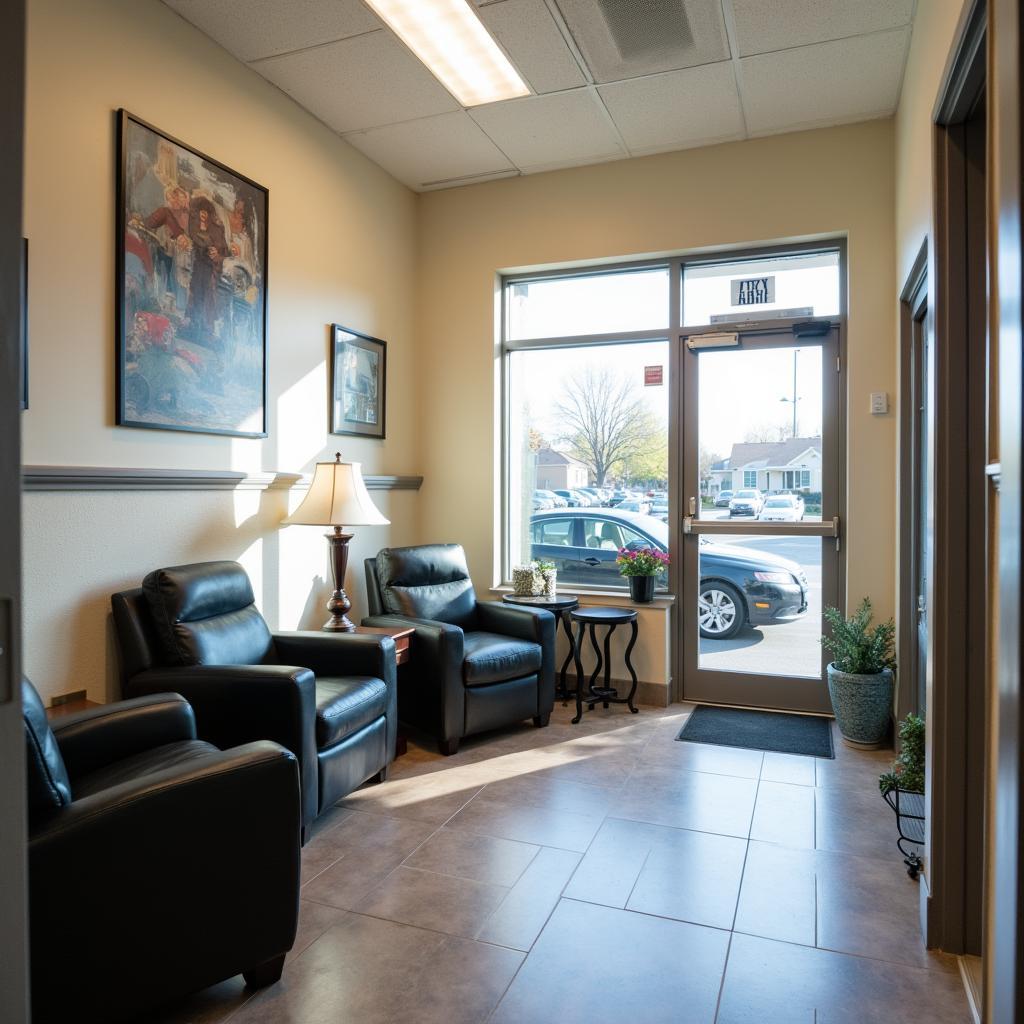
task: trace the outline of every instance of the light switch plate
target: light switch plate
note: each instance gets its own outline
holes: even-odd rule
[[[876,392],[870,394],[870,413],[873,415],[883,415],[888,413],[889,409],[889,401],[887,392]]]

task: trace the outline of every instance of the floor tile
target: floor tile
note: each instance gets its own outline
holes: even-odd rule
[[[427,780],[421,777],[397,778],[382,784],[365,786],[350,795],[342,802],[342,806],[400,818],[404,817],[441,825],[468,803],[496,773],[490,773],[485,779],[477,770],[455,769],[439,771]]]
[[[774,1021],[798,1024],[888,1024],[926,1021],[930,1024],[967,1024],[971,1019],[959,977],[951,972],[930,971],[802,946],[736,934],[732,938],[717,1024],[764,1024]]]
[[[624,909],[639,876],[656,841],[656,834],[660,827],[649,823],[608,817],[604,822],[577,868],[565,892],[567,898],[575,899]]]
[[[515,884],[538,852],[539,846],[457,830],[442,828],[431,837],[403,862],[403,866],[509,887]]]
[[[585,851],[601,824],[602,814],[588,814],[491,797],[485,791],[479,795],[448,822],[448,827],[539,845],[581,852]]]
[[[749,749],[681,741],[668,742],[646,747],[641,761],[680,768],[688,770],[752,779],[758,779],[762,768],[763,752]]]
[[[761,780],[810,786],[814,786],[816,781],[816,772],[815,759],[811,757],[777,752],[765,752],[761,773]]]
[[[565,887],[581,859],[579,853],[543,847],[502,902],[477,933],[477,939],[525,951],[531,948],[558,902]]]
[[[620,787],[599,786],[553,777],[549,775],[527,773],[522,775],[505,777],[488,785],[484,794],[490,799],[507,799],[516,803],[522,803],[559,810],[565,810],[588,814],[604,815],[611,806]]]
[[[304,884],[301,891],[303,898],[342,909],[352,909],[382,880],[435,831],[434,825],[412,820],[405,820],[354,811],[343,823],[323,836],[322,843],[336,856],[331,864]]]
[[[508,894],[508,887],[399,866],[359,903],[356,909],[360,913],[432,930],[472,938]]]
[[[523,953],[355,914],[327,932],[287,969],[281,982],[255,995],[232,1020],[232,1024],[338,1024],[343,1021],[358,1021],[362,1024],[394,1024],[395,1020],[423,1024],[480,1024],[503,994],[523,959]]]
[[[844,786],[830,787],[816,787],[815,794],[816,847],[821,849],[900,862],[896,841],[898,837],[895,816],[883,800],[876,783],[859,787]]]
[[[813,849],[815,842],[815,793],[812,787],[762,780],[758,788],[750,835],[752,839],[803,848]]]
[[[816,945],[816,879],[814,851],[751,841],[748,847],[735,924],[736,931],[811,946]]]
[[[645,1024],[712,1023],[728,942],[728,933],[680,922],[562,899],[492,1017],[492,1024],[562,1024],[585,1021],[589,1024],[621,1024],[642,1019]]]
[[[337,908],[307,900],[300,900],[298,928],[295,941],[288,955],[290,960],[296,958],[327,930],[345,920],[348,912]]]
[[[245,987],[244,980],[240,975],[203,990],[169,1007],[148,1012],[128,1024],[225,1024],[253,995],[252,990]]]
[[[637,770],[611,809],[611,816],[746,838],[750,828],[757,785],[757,781],[707,773],[654,767],[644,767]]]

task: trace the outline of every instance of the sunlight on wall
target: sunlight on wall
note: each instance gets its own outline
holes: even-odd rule
[[[234,472],[257,473],[262,470],[262,441],[245,438],[230,438],[230,450],[229,469]]]
[[[321,454],[328,425],[325,421],[327,388],[326,375],[326,360],[321,360],[301,378],[285,390],[277,399],[276,446],[276,467],[283,472],[300,472],[311,469],[310,463]]]
[[[232,493],[235,526],[239,527],[260,513],[261,491],[238,489]]]

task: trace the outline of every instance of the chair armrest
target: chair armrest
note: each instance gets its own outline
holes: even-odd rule
[[[132,676],[126,687],[133,695],[173,690],[185,697],[194,709],[198,737],[225,749],[260,739],[275,740],[298,757],[302,785],[304,820],[308,825],[317,814],[317,771],[315,729],[315,676],[309,669],[278,665],[241,665],[171,667],[147,670]]]
[[[431,732],[443,741],[463,736],[465,720],[465,690],[463,682],[464,634],[461,628],[442,621],[390,614],[363,618],[362,625],[415,629],[413,651],[410,663],[404,666],[400,682],[399,717],[403,720]]]
[[[378,677],[387,682],[393,681],[395,670],[394,639],[385,636],[345,633],[330,633],[311,631],[289,631],[272,634],[276,651],[281,663],[306,666],[319,675],[329,676],[348,675],[362,675]]]
[[[196,728],[193,710],[183,697],[175,693],[160,693],[106,705],[58,719],[51,724],[71,781],[111,763],[155,747],[196,738]]]
[[[512,605],[504,602],[477,602],[478,623],[481,630],[495,633],[537,643],[542,645],[546,642],[554,643],[556,623],[555,617],[549,610]]]
[[[275,743],[260,742],[228,751],[215,751],[190,762],[131,780],[72,802],[36,829],[29,842],[33,961],[63,991],[93,992],[98,982],[94,957],[82,957],[82,950],[117,950],[117,973],[132,994],[167,992],[170,977],[181,992],[253,968],[292,947],[297,923],[300,852],[299,794],[295,758]]]

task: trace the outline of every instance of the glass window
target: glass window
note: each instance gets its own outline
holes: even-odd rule
[[[756,488],[757,482],[757,475],[756,471],[744,471],[744,478],[743,485],[747,488]]]
[[[613,333],[621,331],[664,330],[669,326],[669,271],[667,267],[509,282],[506,287],[507,340],[519,340]]]
[[[643,497],[648,491],[668,489],[668,341],[572,346],[557,346],[508,352],[506,367],[506,528],[505,579],[509,578],[510,568],[540,556],[539,546],[573,547],[570,527],[582,518],[580,541],[593,551],[601,551],[600,564],[585,564],[575,549],[566,552],[564,563],[551,550],[545,555],[557,561],[560,583],[607,587],[626,587],[614,563],[614,553],[631,542],[651,543],[643,535],[662,537],[666,525],[653,515],[610,508],[614,491],[630,490],[630,497]],[[559,511],[557,517],[538,491],[571,491],[590,487],[588,505]],[[601,517],[585,512],[601,506]],[[658,366],[663,373],[644,372]]]
[[[768,318],[772,316],[817,317],[837,315],[840,311],[839,252],[833,251],[709,264],[685,264],[683,276],[683,324],[690,327]]]

